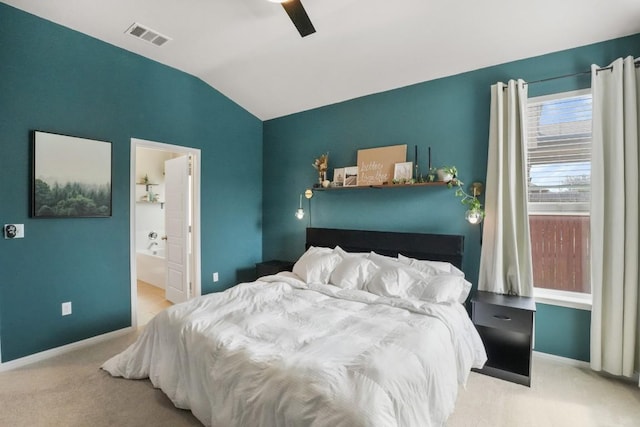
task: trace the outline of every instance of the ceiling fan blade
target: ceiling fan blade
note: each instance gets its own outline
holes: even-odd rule
[[[307,36],[316,32],[314,27],[300,0],[289,0],[282,3],[281,4],[297,29],[302,37]]]

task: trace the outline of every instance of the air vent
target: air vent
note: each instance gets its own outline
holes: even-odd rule
[[[144,26],[137,23],[133,23],[125,32],[137,38],[144,40],[157,46],[161,46],[172,39],[161,34],[156,31]]]

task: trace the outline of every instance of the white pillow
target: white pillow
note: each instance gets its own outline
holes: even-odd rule
[[[310,246],[305,253],[303,256],[307,253],[306,252],[315,252],[328,253],[332,253],[334,249],[326,247],[322,247]]]
[[[365,258],[370,254],[367,252],[363,253],[349,252],[346,251],[339,246],[334,247],[334,252],[338,254],[343,258],[352,257],[358,257]]]
[[[420,260],[407,257],[399,253],[398,260],[402,263],[408,265],[426,274],[431,275],[435,272],[437,274],[450,274],[462,278],[462,286],[460,295],[458,297],[458,302],[464,304],[471,290],[472,285],[469,281],[464,280],[465,274],[459,269],[452,264],[447,262],[438,261]]]
[[[369,281],[378,268],[374,263],[366,258],[356,256],[352,256],[343,259],[335,268],[331,274],[329,283],[344,289],[355,289],[362,290],[366,282]]]
[[[389,266],[380,268],[366,285],[366,290],[377,295],[435,302],[440,303],[448,303],[459,302],[464,290],[464,279],[457,275],[444,273],[431,276],[427,276],[419,271],[407,266],[400,265],[395,267]],[[468,293],[464,295],[463,303]]]
[[[412,260],[405,264],[404,262],[400,262],[401,264],[406,265],[419,271],[425,275],[425,276],[430,277],[435,276],[439,274],[443,274],[443,271],[432,265],[431,264],[419,262],[418,260]]]
[[[382,266],[373,276],[370,281],[366,283],[366,290],[374,294],[387,297],[395,297],[409,299],[418,299],[421,294],[420,288],[426,286],[426,282],[421,273],[405,266]]]
[[[369,254],[367,258],[374,262],[377,266],[382,267],[395,267],[399,265],[397,258],[381,255],[376,253],[372,251]]]
[[[410,265],[415,268],[419,265],[420,266],[426,266],[437,269],[441,272],[454,274],[463,277],[465,276],[463,272],[452,264],[448,262],[439,261],[421,260],[416,259],[405,256],[401,254],[398,254],[398,261],[407,265]]]
[[[468,280],[463,279],[463,287],[460,295],[459,296],[458,301],[462,304],[464,304],[471,291],[472,285]]]
[[[311,246],[299,259],[295,264],[292,271],[304,281],[307,283],[312,283],[327,284],[332,272],[341,259],[339,255],[334,253],[332,249]]]
[[[420,299],[437,302],[460,302],[460,298],[463,290],[465,280],[459,276],[456,275],[443,273],[435,276],[430,279],[424,289]]]

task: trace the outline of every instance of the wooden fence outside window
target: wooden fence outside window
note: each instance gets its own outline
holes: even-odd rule
[[[544,215],[529,215],[530,223],[534,285],[541,288],[584,293],[591,293],[590,278],[589,253],[589,230],[590,222],[588,216]]]

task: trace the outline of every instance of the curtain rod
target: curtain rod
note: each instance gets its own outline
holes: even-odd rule
[[[591,70],[587,71],[585,71],[574,73],[558,76],[551,77],[547,78],[523,83],[527,85],[528,85],[545,82],[560,79],[566,78],[583,75],[590,74]],[[595,71],[602,71],[606,69],[612,69],[612,67],[609,67],[605,68],[598,69]]]
[[[592,73],[591,69],[586,71],[578,72],[564,75],[551,77],[547,78],[523,83],[528,85],[545,82],[560,79],[578,76]],[[609,67],[604,67],[596,69],[596,73],[602,71],[608,70],[612,70],[614,66],[607,66]],[[640,58],[636,58],[634,62],[636,68],[640,67]]]

